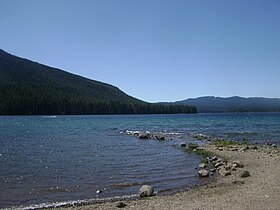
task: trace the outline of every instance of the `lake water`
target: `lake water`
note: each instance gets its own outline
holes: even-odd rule
[[[241,141],[245,139],[253,143],[262,143],[267,142],[280,144],[280,113],[246,113],[242,114],[207,114],[185,115],[131,115],[109,116],[0,116],[0,208],[16,206],[25,206],[35,204],[77,200],[82,199],[110,197],[137,194],[140,187],[144,184],[152,185],[158,193],[172,192],[177,189],[190,187],[203,181],[197,175],[196,166],[200,163],[201,157],[188,153],[180,146],[180,142],[193,142],[197,141],[188,133],[201,133],[216,137],[222,137]],[[162,132],[169,135],[173,141],[141,140],[135,137],[121,134],[124,130],[135,130],[157,132]],[[96,191],[102,189],[103,193],[97,194]]]

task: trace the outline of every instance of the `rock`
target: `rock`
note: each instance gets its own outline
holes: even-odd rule
[[[206,140],[207,138],[207,136],[203,134],[196,134],[198,135],[194,135],[194,139],[195,138],[198,140]]]
[[[217,168],[225,164],[223,162],[219,162],[215,164],[215,168]]]
[[[206,164],[204,163],[202,163],[200,164],[199,165],[200,168],[205,168],[206,166]]]
[[[217,169],[218,171],[225,166],[219,166]]]
[[[215,161],[218,162],[222,162],[224,160],[221,158],[219,158]]]
[[[231,148],[230,151],[238,151],[238,149],[236,148]]]
[[[247,146],[244,147],[239,150],[244,152],[250,149],[249,148],[248,146]]]
[[[231,170],[234,171],[238,170],[237,169],[236,165],[234,164],[232,164]]]
[[[182,147],[186,147],[187,144],[184,142],[183,142],[179,145]]]
[[[250,175],[249,171],[241,171],[240,173],[240,177],[243,178],[250,177]]]
[[[97,190],[96,193],[99,194],[103,192],[102,190]]]
[[[141,133],[138,131],[133,131],[127,130],[126,129],[125,134],[130,135],[135,135],[137,136]]]
[[[245,166],[239,161],[233,161],[233,163],[235,166],[235,167],[239,168],[243,168]]]
[[[156,138],[158,140],[165,140],[165,137],[162,135],[157,135]]]
[[[209,172],[207,170],[203,169],[202,169],[198,171],[199,176],[202,177],[208,177],[209,176]]]
[[[210,171],[211,172],[215,172],[217,170],[215,168],[211,168]]]
[[[228,164],[224,166],[226,170],[228,170],[232,169],[233,165],[234,164],[229,163]]]
[[[225,170],[227,169],[223,167],[219,170],[219,174],[223,176],[227,176],[231,175],[231,172],[227,170]]]
[[[144,133],[140,133],[138,136],[139,139],[148,139],[150,136],[150,134],[146,132],[142,132]]]
[[[234,184],[239,184],[237,185],[244,184],[246,183],[244,181],[240,181],[237,180],[232,182]]]
[[[258,147],[253,145],[249,148],[253,150],[258,150]]]
[[[219,159],[215,156],[213,156],[212,159],[212,161],[215,161]]]
[[[154,191],[153,187],[152,187],[148,185],[144,185],[140,188],[139,192],[139,196],[142,197],[149,197],[153,195]]]
[[[122,202],[120,202],[115,206],[118,208],[123,208],[127,206],[128,205]]]
[[[270,145],[275,148],[277,148],[277,145],[275,144]]]

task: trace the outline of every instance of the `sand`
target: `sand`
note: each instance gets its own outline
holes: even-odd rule
[[[197,187],[198,188],[166,196],[156,196],[134,200],[125,200],[123,201],[127,206],[122,209],[172,210],[184,210],[189,209],[193,210],[226,209],[265,210],[267,209],[280,210],[280,156],[279,149],[268,146],[263,146],[256,150],[254,149],[250,149],[246,151],[240,151],[241,147],[236,151],[229,151],[226,147],[220,152],[214,145],[207,145],[207,150],[211,151],[230,162],[237,160],[241,161],[244,165],[243,169],[238,167],[236,171],[231,171],[232,174],[228,176],[222,176],[218,175],[214,181],[204,186]],[[116,207],[120,201],[70,207],[57,208],[60,209],[79,209],[83,210],[96,209],[108,210],[113,209],[121,209]],[[238,175],[244,170],[250,171],[250,177],[242,178]]]

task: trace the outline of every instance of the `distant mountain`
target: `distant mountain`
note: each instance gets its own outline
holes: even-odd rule
[[[226,98],[210,96],[205,96],[207,97],[192,98],[180,101],[175,102],[175,104],[188,104],[193,105],[197,107],[198,112],[206,113],[217,112],[279,112],[280,110],[280,99],[278,98],[266,98],[256,97],[246,98],[235,96]]]
[[[59,69],[50,67],[25,59],[14,56],[0,49],[0,115],[4,115],[49,114],[53,115],[62,114],[143,114],[166,113],[196,113],[196,108],[192,106],[178,105],[166,105],[149,103],[139,100],[128,95],[117,88],[111,85],[75,75]]]

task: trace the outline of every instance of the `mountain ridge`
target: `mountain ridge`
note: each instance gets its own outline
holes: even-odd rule
[[[168,114],[181,113],[196,113],[196,108],[191,106],[179,105],[166,106],[166,105],[148,103],[130,96],[116,87],[112,85],[87,78],[67,72],[67,71],[58,69],[23,58],[12,55],[0,49],[0,115],[7,115],[46,114],[160,114],[164,113]]]
[[[193,105],[197,107],[198,112],[253,112],[280,112],[280,98],[276,98],[254,97],[244,97],[236,96],[226,97],[206,96],[202,96],[204,97],[191,98],[179,101],[173,102],[173,104],[187,104]]]

